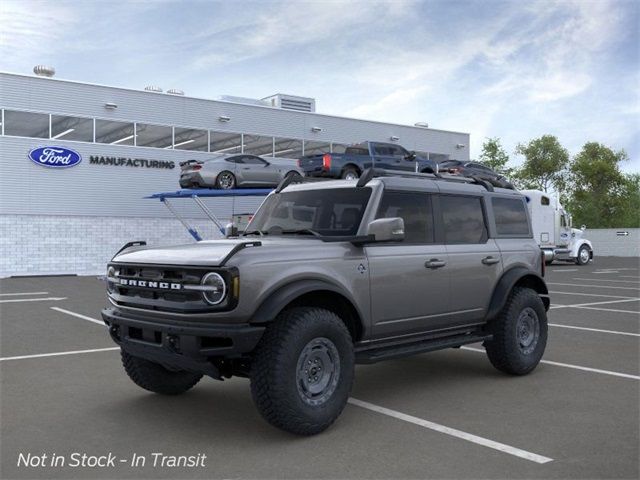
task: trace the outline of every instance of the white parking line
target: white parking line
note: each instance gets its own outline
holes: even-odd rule
[[[7,361],[37,358],[59,356],[64,356],[69,355],[90,353],[99,352],[111,351],[121,349],[118,347],[110,347],[108,348],[94,349],[60,352],[30,355],[7,357],[0,358],[0,362],[3,361]]]
[[[620,313],[633,314],[640,315],[640,312],[638,311],[629,310],[613,309],[595,307],[585,306],[579,306],[574,308],[602,311],[609,312]]]
[[[626,378],[637,380],[640,380],[640,376],[617,372],[587,367],[571,364],[557,362],[546,360],[540,360],[540,363],[563,367],[573,369],[595,373],[603,374],[617,377]],[[464,350],[482,353],[486,353],[484,349],[480,349],[471,347],[461,346],[463,347],[459,347]]]
[[[608,274],[619,273],[619,271],[617,270],[609,270],[607,271],[594,271],[593,274]]]
[[[73,316],[102,326],[106,326],[106,324],[102,321],[80,314],[64,309],[57,307],[49,307],[53,310]]]
[[[551,309],[566,308],[570,308],[585,307],[598,305],[618,303],[623,303],[628,302],[639,301],[640,298],[629,298],[627,299],[623,299],[604,301],[599,302],[583,303],[579,304],[561,305],[563,304],[558,305],[554,305],[549,308]]]
[[[46,298],[40,298],[18,299],[12,299],[0,300],[0,303],[11,303],[24,302],[45,301],[58,301],[65,300],[68,298],[66,297],[48,297]]]
[[[0,293],[0,296],[16,296],[35,295],[47,295],[50,293],[48,292],[21,292],[17,293]]]
[[[600,288],[615,289],[630,290],[639,291],[640,287],[626,287],[607,285],[595,285],[583,284],[563,283],[547,282],[547,285],[573,286],[579,287]]]
[[[596,279],[575,277],[571,278],[574,280],[591,281],[602,281],[616,283],[628,283],[632,284],[636,283],[640,284],[640,281],[636,280],[637,281],[629,280],[617,280],[600,278]]]
[[[540,464],[544,464],[553,461],[553,459],[481,437],[413,416],[353,398],[349,398],[348,403],[352,405],[385,415],[416,425],[442,433],[480,445]]]
[[[550,270],[550,272],[562,272],[560,273],[568,272],[572,272],[579,271],[579,269],[552,269],[554,270]]]
[[[614,334],[627,336],[631,336],[640,337],[640,334],[636,333],[615,331],[609,330],[599,329],[593,328],[583,327],[568,325],[550,323],[547,325],[554,327],[572,329],[601,333]]]
[[[581,296],[599,297],[612,298],[631,299],[636,297],[621,296],[613,295],[596,294],[588,293],[567,292],[555,291],[554,291],[550,291],[549,294],[563,294]]]

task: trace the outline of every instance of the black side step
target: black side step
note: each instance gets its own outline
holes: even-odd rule
[[[370,364],[385,360],[397,358],[449,348],[453,348],[468,344],[486,341],[491,339],[493,335],[481,334],[465,334],[420,341],[414,343],[375,348],[356,352],[356,363],[363,364]]]

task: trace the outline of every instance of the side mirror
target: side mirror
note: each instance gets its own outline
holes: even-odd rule
[[[399,217],[394,217],[392,218],[382,218],[371,221],[368,225],[366,232],[367,236],[372,236],[375,242],[403,241],[405,236],[404,223],[403,219]]]
[[[415,160],[416,156],[416,152],[415,151],[411,151],[406,155],[405,156],[405,160],[407,160],[411,161]]]
[[[583,224],[581,227],[581,231],[582,229],[583,231],[586,230],[587,226],[586,228],[586,225]]]
[[[236,225],[232,223],[230,223],[225,226],[224,233],[225,238],[236,237],[238,236],[238,229]]]

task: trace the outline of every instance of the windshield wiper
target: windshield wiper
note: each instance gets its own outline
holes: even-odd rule
[[[288,230],[284,230],[283,229],[282,234],[303,234],[312,235],[319,238],[323,238],[323,235],[322,235],[318,232],[314,230],[305,228],[305,229]]]

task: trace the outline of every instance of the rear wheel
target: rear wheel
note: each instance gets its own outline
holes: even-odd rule
[[[282,312],[267,329],[256,351],[251,367],[251,390],[254,401],[261,415],[271,424],[283,430],[300,435],[310,435],[319,433],[329,427],[341,413],[347,401],[354,375],[354,353],[351,337],[345,325],[336,314],[320,308],[300,307]]]
[[[227,190],[228,189],[233,189],[236,185],[236,181],[235,177],[230,171],[224,171],[217,175],[216,182],[216,188],[221,189]]]
[[[195,386],[203,375],[180,370],[170,370],[161,365],[142,358],[133,356],[122,350],[121,352],[122,362],[126,372],[133,382],[142,388],[152,392],[167,395],[175,395],[183,393]]]
[[[493,335],[493,339],[484,343],[489,359],[495,368],[509,374],[522,375],[529,373],[538,365],[546,348],[547,336],[547,318],[544,305],[537,292],[528,288],[514,287],[502,311],[489,325],[490,331]]]
[[[579,265],[585,265],[589,262],[590,258],[590,252],[589,248],[585,245],[583,245],[578,249],[578,254],[576,258],[576,263]]]
[[[357,180],[360,176],[359,172],[354,168],[352,167],[347,167],[342,171],[341,178],[347,180]]]

